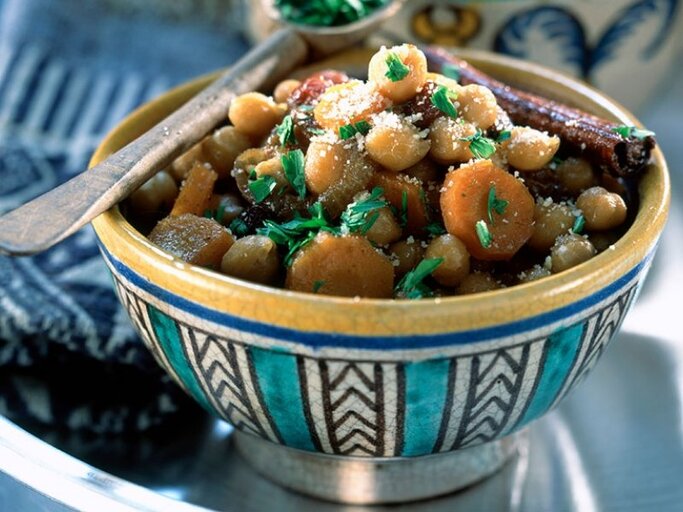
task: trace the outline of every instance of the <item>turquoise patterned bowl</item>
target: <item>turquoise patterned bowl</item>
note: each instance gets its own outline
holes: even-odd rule
[[[119,296],[138,332],[161,366],[206,409],[245,434],[247,458],[259,452],[257,438],[267,441],[265,454],[277,453],[276,445],[288,446],[297,457],[308,452],[335,456],[321,459],[332,465],[342,460],[403,462],[412,458],[436,461],[442,453],[478,453],[469,447],[494,447],[494,442],[514,433],[556,406],[598,361],[635,299],[651,262],[668,211],[669,187],[666,164],[658,149],[640,185],[640,209],[631,228],[611,249],[569,271],[532,283],[483,294],[416,301],[356,300],[285,291],[238,280],[186,264],[155,247],[131,226],[116,207],[93,221],[104,258],[112,274]],[[638,122],[617,104],[587,86],[539,66],[485,53],[467,53],[463,56],[492,75],[627,124]],[[94,164],[150,127],[207,83],[207,77],[171,91],[130,115],[106,138],[92,159]],[[266,455],[260,469],[280,468],[274,478],[300,490],[350,502],[392,501],[392,497],[378,498],[332,494],[287,481],[274,455]],[[358,52],[327,61],[324,66],[356,70],[366,64],[368,53]],[[407,499],[444,492],[454,487],[427,491],[423,489],[401,497]],[[505,459],[492,453],[475,457],[484,466],[492,466],[480,457]],[[466,483],[486,474],[472,470]]]

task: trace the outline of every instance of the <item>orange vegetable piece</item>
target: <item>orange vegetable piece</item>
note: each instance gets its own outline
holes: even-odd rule
[[[215,183],[218,177],[217,173],[205,164],[197,162],[191,169],[182,185],[177,199],[169,216],[177,216],[188,213],[201,216],[210,208],[212,194]]]
[[[213,219],[196,216],[192,214],[185,214],[175,217],[170,216],[161,220],[152,231],[148,237],[150,241],[186,262],[201,266],[213,268],[219,268],[224,255],[234,242],[234,238],[228,233],[226,229]]]
[[[352,297],[388,298],[392,297],[394,274],[393,265],[387,257],[377,252],[367,239],[357,236],[336,236],[322,231],[313,240],[297,253],[287,273],[286,288],[303,292]]]
[[[534,200],[525,185],[511,174],[497,167],[489,160],[479,160],[474,162],[462,165],[459,169],[449,172],[445,180],[440,199],[444,224],[448,232],[458,237],[466,246],[471,255],[482,260],[508,260],[527,242],[533,232]],[[492,211],[493,222],[490,222],[488,211],[488,197],[492,186],[495,186],[495,197],[508,202],[502,214]],[[491,242],[488,248],[484,248],[476,232],[476,223],[481,220],[485,222],[491,237]]]
[[[417,179],[404,174],[385,171],[380,171],[375,173],[371,181],[371,188],[379,186],[383,189],[384,196],[391,205],[400,213],[403,207],[403,198],[405,193],[407,200],[407,219],[406,228],[408,232],[415,234],[421,234],[423,228],[427,226],[429,220],[425,196],[422,183]]]

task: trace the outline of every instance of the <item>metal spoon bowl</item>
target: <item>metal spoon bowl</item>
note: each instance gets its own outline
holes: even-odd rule
[[[361,40],[388,17],[396,12],[403,0],[393,0],[367,17],[350,24],[334,27],[318,27],[289,23],[249,52],[210,85],[182,107],[144,134],[96,166],[24,205],[0,217],[0,254],[16,256],[33,254],[47,249],[74,233],[97,216],[128,196],[148,179],[226,119],[231,101],[238,95],[272,85],[285,77],[312,54],[322,55],[336,51]],[[283,21],[271,0],[263,0],[267,13],[279,22]]]

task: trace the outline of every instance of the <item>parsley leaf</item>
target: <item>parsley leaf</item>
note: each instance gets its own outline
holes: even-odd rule
[[[612,131],[620,135],[625,138],[634,137],[641,140],[649,136],[655,136],[655,133],[649,130],[641,129],[631,126],[621,125],[611,128],[611,132]]]
[[[466,137],[458,139],[464,141],[470,141],[469,148],[475,158],[488,158],[496,152],[494,141],[484,136],[482,130],[477,130],[476,134]]]
[[[493,226],[494,222],[493,214],[494,210],[498,215],[503,215],[506,209],[509,204],[509,201],[496,197],[496,192],[495,185],[492,185],[489,190],[487,201],[487,212],[489,221]]]
[[[281,156],[281,162],[287,179],[297,193],[299,197],[303,199],[306,194],[306,189],[304,169],[304,155],[301,149],[296,149]]]
[[[431,103],[443,113],[452,118],[457,118],[458,114],[452,101],[457,98],[457,94],[446,87],[441,84],[431,96]]]
[[[249,179],[248,188],[254,198],[255,203],[260,203],[268,197],[273,191],[277,185],[276,179],[269,175],[264,175],[257,178],[255,172],[252,172]]]
[[[434,222],[429,224],[423,229],[430,235],[435,236],[439,236],[446,233],[445,229],[441,224],[437,222]]]
[[[342,227],[346,227],[350,233],[358,232],[364,235],[374,225],[380,214],[375,211],[388,205],[387,201],[381,198],[384,190],[380,187],[374,187],[370,194],[356,201],[349,204],[341,216],[341,221]]]
[[[385,61],[388,68],[385,74],[386,77],[393,82],[401,81],[409,74],[410,68],[403,63],[398,55],[392,52],[390,52],[387,56]]]
[[[257,229],[257,234],[267,236],[277,244],[287,248],[287,253],[284,258],[284,262],[286,266],[291,265],[292,259],[295,253],[309,243],[316,236],[319,231],[326,231],[337,234],[339,233],[339,229],[331,225],[327,219],[321,203],[316,202],[309,208],[310,218],[305,218],[298,214],[295,218],[284,223],[280,224],[272,220],[266,220],[262,228]]]
[[[499,143],[503,142],[511,138],[511,131],[509,130],[504,130],[500,132],[499,133],[496,139],[496,142]]]
[[[348,139],[354,136],[358,133],[365,135],[368,133],[372,126],[365,120],[361,120],[356,123],[352,123],[339,127],[339,137],[343,140]]]
[[[585,218],[582,213],[578,216],[577,216],[571,229],[572,232],[576,234],[580,234],[583,232],[585,224]]]
[[[287,115],[280,124],[276,127],[276,133],[278,136],[281,146],[285,146],[288,144],[296,144],[296,139],[293,128],[293,121],[291,115]]]
[[[239,238],[247,235],[249,231],[249,228],[246,222],[240,217],[236,217],[230,224],[228,228],[232,233],[235,236]]]
[[[220,203],[219,202],[218,208],[215,210],[208,209],[204,211],[203,217],[213,219],[220,223],[221,223],[224,216],[225,210],[225,205]]]
[[[461,77],[460,67],[456,65],[452,64],[444,64],[442,67],[441,72],[443,75],[454,80],[459,81]]]
[[[492,236],[485,221],[483,220],[478,220],[475,225],[475,230],[480,242],[481,246],[486,249],[490,247],[492,242]]]
[[[414,269],[409,272],[400,280],[395,289],[395,293],[397,297],[404,297],[410,299],[416,299],[433,296],[433,292],[423,281],[428,277],[441,265],[444,260],[443,258],[428,258],[422,260]]]
[[[401,227],[406,227],[408,220],[408,194],[407,190],[403,190],[401,200],[401,209],[399,213],[399,223]]]
[[[312,290],[314,294],[319,292],[319,291],[326,283],[326,281],[324,280],[315,280],[313,284],[313,288]]]

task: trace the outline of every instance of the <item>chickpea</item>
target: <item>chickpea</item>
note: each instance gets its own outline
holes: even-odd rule
[[[225,194],[218,196],[214,196],[212,203],[212,209],[217,213],[221,213],[220,218],[216,217],[216,220],[220,223],[225,226],[229,225],[233,220],[241,214],[244,209],[241,198],[234,194]]]
[[[577,207],[583,212],[585,219],[585,226],[587,230],[594,231],[605,231],[616,227],[620,225],[625,221],[627,213],[627,207],[622,197],[601,187],[592,187],[581,193],[576,202]]]
[[[555,171],[558,180],[571,194],[578,195],[583,191],[597,184],[597,180],[595,176],[592,168],[589,162],[581,158],[570,157],[560,163],[557,167]]]
[[[565,204],[555,203],[537,202],[535,206],[534,219],[534,229],[531,237],[527,242],[529,246],[535,250],[543,252],[547,251],[552,247],[555,242],[556,238],[568,232],[575,222],[575,217],[570,207]]]
[[[462,87],[456,80],[447,77],[439,73],[428,72],[426,76],[426,81],[431,81],[439,85],[446,86],[449,90],[459,94]]]
[[[440,117],[433,122],[430,129],[429,138],[431,142],[430,155],[436,162],[444,164],[450,164],[466,162],[472,159],[473,155],[469,148],[469,141],[459,140],[476,134],[476,127],[469,123],[461,123],[449,117]]]
[[[533,267],[525,271],[521,272],[518,276],[520,283],[526,283],[534,281],[551,275],[551,272],[546,267],[539,265],[534,265]]]
[[[227,177],[233,167],[236,157],[244,151],[252,147],[252,143],[248,137],[240,132],[233,126],[226,126],[217,130],[202,141],[202,148],[206,159],[211,165],[214,170],[218,173],[220,177]]]
[[[425,55],[415,46],[410,44],[404,44],[387,49],[383,47],[370,60],[368,71],[369,81],[375,84],[380,93],[395,103],[401,103],[409,100],[415,96],[425,83],[427,76],[427,63]],[[388,60],[393,56],[397,57],[409,70],[408,74],[402,79],[395,81],[386,76],[389,69]]]
[[[467,275],[460,283],[457,289],[457,293],[461,295],[479,293],[499,289],[503,287],[501,283],[494,279],[492,275],[486,272],[480,272],[476,271]]]
[[[260,235],[249,235],[237,240],[224,255],[221,262],[221,271],[225,274],[249,281],[264,284],[272,284],[278,274],[279,266],[279,258],[276,244],[270,238]]]
[[[492,126],[496,121],[498,115],[498,111],[496,99],[492,92],[487,88],[483,86],[475,84],[471,84],[460,88],[458,93],[457,100],[460,105],[460,112],[463,118],[474,125],[481,130],[485,130]]]
[[[207,162],[208,160],[203,147],[202,141],[200,141],[175,159],[171,164],[168,170],[169,173],[179,185],[185,179],[190,170],[197,161],[202,162]]]
[[[334,184],[338,182],[342,179],[347,158],[347,155],[341,142],[332,143],[315,138],[311,142],[306,154],[304,170],[307,189],[315,194],[322,194]]]
[[[244,151],[237,156],[235,160],[234,167],[240,169],[249,170],[254,167],[259,163],[269,159],[269,153],[263,148],[251,148]]]
[[[420,242],[410,237],[406,240],[396,242],[390,246],[389,253],[393,256],[392,260],[394,263],[394,271],[397,277],[402,276],[416,267],[423,258],[425,251]]]
[[[263,137],[272,130],[275,125],[281,121],[285,114],[285,110],[279,106],[269,97],[257,92],[250,92],[234,98],[230,106],[228,116],[230,121],[235,128],[241,133],[251,137]]]
[[[399,239],[402,233],[402,229],[389,208],[384,207],[367,214],[366,219],[370,219],[372,215],[377,215],[377,218],[370,228],[365,232],[365,237],[372,242],[378,245],[385,246]]]
[[[277,190],[290,188],[290,185],[284,173],[284,169],[282,165],[280,155],[258,163],[254,168],[257,177],[270,176],[274,178],[277,184]]]
[[[403,171],[404,173],[412,177],[417,179],[424,184],[436,181],[439,179],[439,168],[434,162],[428,159],[423,159]]]
[[[174,202],[178,195],[179,190],[175,181],[171,175],[164,171],[160,171],[148,180],[130,196],[129,203],[133,212],[137,214],[154,214],[159,213],[163,210],[170,210]]]
[[[470,256],[463,242],[453,235],[448,234],[444,234],[433,239],[427,248],[425,254],[425,258],[443,258],[442,263],[432,272],[432,277],[440,284],[446,286],[455,286],[462,282],[465,277],[469,275],[470,269]]]
[[[587,237],[571,233],[562,236],[557,239],[551,250],[551,256],[552,264],[551,269],[552,273],[557,273],[573,267],[590,259],[596,254],[596,250]]]
[[[539,170],[550,162],[558,149],[560,144],[559,138],[529,127],[512,127],[510,138],[502,143],[502,147],[506,154],[508,162],[511,166],[521,171],[530,171]]]
[[[294,90],[298,88],[301,84],[300,80],[292,79],[287,79],[278,83],[274,90],[273,95],[275,102],[280,103],[286,102]]]
[[[370,157],[376,162],[388,169],[397,172],[405,169],[415,164],[424,158],[429,151],[431,144],[429,140],[422,138],[418,129],[410,123],[402,120],[398,115],[387,112],[374,116],[375,123],[368,133],[365,140],[365,147]]]
[[[357,80],[331,86],[321,95],[313,113],[316,120],[321,127],[337,132],[340,127],[368,119],[371,115],[383,111],[388,105],[387,100],[369,84]]]
[[[594,232],[589,234],[588,237],[590,241],[593,245],[598,253],[602,252],[606,250],[616,243],[619,238],[619,234],[613,231],[606,231],[604,232]]]

